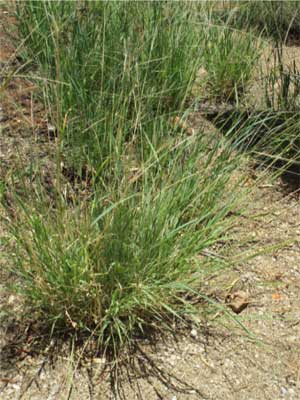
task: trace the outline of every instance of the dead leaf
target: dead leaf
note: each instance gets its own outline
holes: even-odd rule
[[[237,313],[237,314],[241,312],[248,306],[249,302],[249,298],[247,293],[243,291],[240,290],[235,292],[228,295],[225,300],[227,304],[232,310],[233,312]]]
[[[274,300],[278,300],[276,301],[281,300],[281,294],[277,292],[272,294],[272,299]]]

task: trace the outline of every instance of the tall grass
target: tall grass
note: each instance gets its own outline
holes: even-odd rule
[[[217,259],[212,259],[211,264],[199,257],[199,252],[225,239],[231,223],[230,213],[239,201],[238,181],[230,179],[238,167],[239,159],[222,140],[209,139],[202,130],[189,137],[183,126],[174,122],[186,116],[186,107],[201,61],[199,47],[205,36],[195,23],[192,4],[188,2],[102,2],[27,1],[17,3],[17,18],[20,32],[26,39],[23,57],[33,61],[31,79],[38,77],[47,107],[49,119],[57,131],[57,157],[56,186],[57,198],[49,199],[44,189],[35,185],[27,199],[15,197],[16,213],[8,218],[8,227],[15,240],[13,252],[15,259],[13,271],[18,277],[18,290],[22,292],[34,316],[63,329],[97,335],[100,347],[115,349],[133,340],[136,333],[142,333],[154,327],[171,327],[171,320],[195,311],[186,300],[186,293],[201,288],[205,274],[218,265]],[[84,167],[89,169],[93,178],[89,188],[90,197],[69,203],[64,195],[61,168],[62,160],[79,171]]]
[[[217,4],[205,3],[208,10],[210,29],[214,33],[215,39],[206,42],[206,54],[204,58],[206,65],[206,78],[211,96],[216,101],[235,102],[237,107],[231,111],[217,114],[215,122],[222,131],[231,141],[234,147],[259,156],[259,161],[265,164],[274,166],[277,171],[284,171],[292,166],[294,170],[299,170],[300,148],[299,119],[299,72],[295,61],[290,67],[284,64],[283,49],[284,44],[290,40],[296,40],[299,35],[299,26],[300,10],[298,2],[256,1],[225,1]],[[243,96],[245,92],[255,78],[254,70],[259,64],[263,48],[262,41],[264,37],[272,38],[274,45],[274,65],[261,77],[261,84],[262,90],[257,95],[265,98],[265,104],[258,110],[243,109]]]
[[[47,79],[51,79],[44,88],[48,100],[51,104],[51,119],[63,136],[62,140],[65,147],[65,153],[74,164],[82,164],[87,162],[96,170],[102,162],[122,153],[124,145],[131,140],[138,144],[146,140],[159,142],[166,133],[167,129],[156,130],[157,119],[166,118],[169,114],[180,111],[189,95],[200,61],[198,56],[200,37],[196,32],[192,23],[192,16],[187,2],[184,9],[179,3],[161,2],[144,2],[142,7],[138,2],[83,1],[75,2],[46,1],[42,2],[18,2],[17,15],[20,30],[27,39],[27,58],[29,57]],[[145,142],[142,147],[146,151]]]
[[[123,345],[132,341],[137,333],[144,333],[156,327],[171,329],[173,318],[181,319],[195,311],[185,299],[185,294],[200,289],[204,278],[212,269],[221,265],[215,258],[210,265],[198,256],[201,251],[208,248],[221,239],[226,240],[226,233],[231,223],[228,213],[236,207],[238,198],[230,179],[233,171],[237,168],[238,158],[230,157],[230,150],[224,146],[222,151],[219,144],[208,145],[201,135],[184,139],[156,153],[146,164],[137,181],[128,180],[122,189],[108,186],[105,197],[103,193],[95,194],[93,201],[71,208],[66,204],[58,210],[51,207],[46,208],[41,202],[32,203],[20,202],[16,220],[10,220],[9,228],[15,240],[15,263],[12,271],[19,277],[19,291],[23,293],[36,317],[65,330],[84,332],[95,335],[103,348],[109,347],[115,351]]]
[[[290,111],[275,111],[271,109],[256,111],[247,110],[243,111],[237,110],[218,115],[215,119],[215,122],[218,127],[230,141],[234,149],[246,153],[255,157],[261,167],[271,167],[274,172],[275,177],[289,170],[294,176],[295,181],[300,170],[300,136],[299,132],[300,124],[298,112]]]
[[[265,96],[266,106],[275,111],[289,111],[299,112],[300,108],[300,71],[296,64],[296,60],[290,65],[285,65],[283,55],[283,48],[281,44],[273,51],[274,55],[274,64],[269,71],[265,79]]]
[[[215,18],[231,25],[237,29],[246,30],[248,29],[255,30],[260,34],[270,37],[276,42],[285,43],[289,38],[297,40],[299,38],[300,28],[300,5],[298,1],[261,1],[257,0],[253,1],[244,0],[242,1],[224,1],[222,6],[215,8]]]
[[[239,103],[249,86],[253,77],[253,72],[261,53],[262,47],[257,38],[252,34],[244,32],[237,32],[232,30],[227,26],[211,26],[206,31],[206,36],[203,49],[203,63],[206,70],[206,86],[209,97],[218,102],[232,102]]]

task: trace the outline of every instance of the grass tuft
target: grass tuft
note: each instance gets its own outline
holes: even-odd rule
[[[235,207],[237,200],[236,193],[226,191],[230,184],[230,176],[237,166],[237,158],[230,157],[230,151],[217,145],[210,150],[200,135],[162,149],[147,162],[139,181],[125,185],[123,191],[113,185],[107,188],[106,195],[101,197],[95,194],[93,201],[71,208],[66,203],[59,209],[45,208],[41,202],[31,205],[21,200],[16,220],[10,220],[9,229],[15,240],[15,260],[13,271],[18,277],[19,285],[18,290],[24,295],[30,307],[38,318],[63,329],[96,335],[101,346],[112,348],[116,351],[120,346],[130,343],[138,332],[144,333],[156,326],[170,326],[173,318],[181,319],[192,312],[192,307],[184,299],[187,292],[193,293],[201,287],[204,277],[220,261],[213,259],[210,264],[196,257],[201,251],[208,248],[221,239],[226,240],[226,233],[231,223],[230,212]]]
[[[18,3],[17,16],[20,31],[27,39],[24,57],[30,60],[48,80],[48,85],[43,84],[43,90],[51,112],[50,118],[60,134],[68,161],[79,169],[81,165],[88,163],[95,171],[103,161],[118,159],[126,143],[132,140],[146,149],[145,143],[141,143],[146,129],[150,141],[158,141],[167,134],[167,130],[153,128],[153,121],[164,116],[166,119],[175,112],[181,111],[191,91],[200,62],[198,55],[200,38],[193,25],[193,17],[187,2],[185,11],[178,3],[162,2],[145,2],[143,8],[137,2],[67,2],[49,1],[41,2],[30,1]]]

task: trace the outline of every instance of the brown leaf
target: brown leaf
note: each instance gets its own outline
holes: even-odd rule
[[[249,302],[249,298],[247,293],[243,291],[240,290],[235,292],[228,295],[225,300],[227,304],[232,310],[233,312],[237,313],[237,314],[241,312],[248,306]]]
[[[272,299],[275,300],[281,300],[281,294],[277,292],[272,294]]]

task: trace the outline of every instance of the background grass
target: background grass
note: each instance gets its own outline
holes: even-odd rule
[[[76,166],[87,162],[92,166],[97,168],[100,160],[111,159],[115,154],[118,159],[126,142],[133,140],[146,151],[146,135],[150,141],[159,142],[167,129],[157,129],[157,118],[164,118],[173,112],[180,110],[189,95],[200,61],[198,56],[200,39],[193,26],[189,6],[184,12],[179,4],[159,2],[145,2],[143,8],[137,2],[80,2],[75,4],[47,1],[38,3],[30,0],[25,4],[19,2],[17,14],[22,34],[28,38],[27,55],[50,82],[45,88],[47,100],[51,105],[51,120],[63,137],[66,153]]]
[[[290,39],[297,38],[300,32],[300,5],[298,1],[250,1],[246,0],[238,1],[229,1],[231,0],[223,2],[224,7],[218,7],[214,9],[214,14],[216,18],[231,25],[237,29],[242,30],[250,29],[255,30],[259,33],[271,38],[277,43],[283,43]]]
[[[261,46],[257,38],[252,34],[242,34],[232,30],[227,26],[218,27],[214,25],[206,30],[207,37],[205,38],[203,51],[204,67],[206,71],[206,85],[211,98],[215,101],[220,102],[235,102],[238,104],[240,99],[245,93],[253,76],[253,71],[261,54]]]

